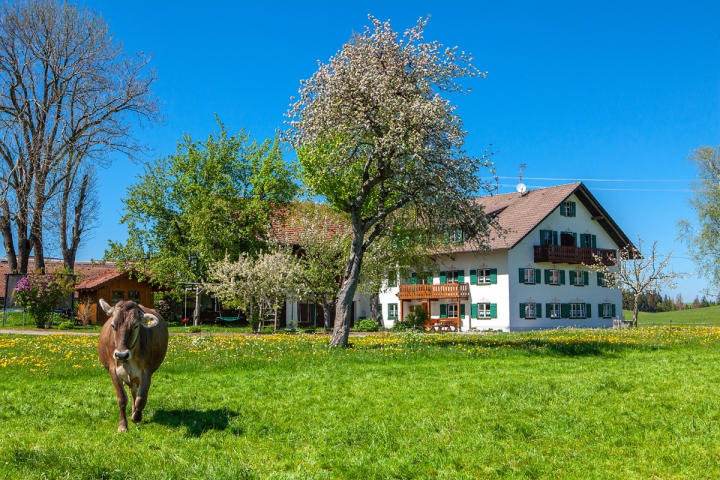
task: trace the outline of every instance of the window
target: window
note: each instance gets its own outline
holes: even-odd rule
[[[398,319],[398,304],[396,303],[390,303],[392,304],[388,304],[388,319]]]
[[[476,319],[493,319],[497,318],[497,304],[493,303],[484,303],[471,304],[471,318]]]
[[[531,319],[541,318],[541,312],[542,306],[540,303],[530,302],[525,303],[520,303],[520,318]]]
[[[571,283],[576,286],[583,286],[588,285],[589,272],[585,271],[581,271],[570,271],[571,279]]]
[[[540,245],[557,245],[558,241],[558,232],[550,230],[540,230]]]
[[[615,315],[615,305],[610,303],[604,303],[599,306],[602,308],[602,317],[605,318],[613,318]]]
[[[575,217],[576,215],[576,206],[574,201],[565,201],[561,206],[560,211],[561,215],[567,217]]]
[[[124,290],[113,290],[112,293],[112,303],[113,307],[117,302],[124,300]]]
[[[470,270],[470,283],[480,285],[497,284],[497,269],[485,268],[481,268],[476,270]]]
[[[140,291],[138,290],[129,290],[128,293],[128,300],[133,302],[140,303]]]
[[[457,304],[455,303],[451,303],[453,304],[447,304],[446,315],[450,318],[457,318],[458,316]]]
[[[456,270],[454,271],[447,271],[446,274],[447,283],[458,283],[458,273],[460,273]]]
[[[449,241],[452,243],[462,243],[464,240],[464,236],[462,230],[453,230],[449,235]]]
[[[393,270],[392,270],[388,272],[388,285],[389,287],[393,287],[397,286],[397,276],[395,271]]]
[[[419,276],[416,272],[412,272],[414,273],[411,273],[411,284],[415,285],[418,284],[424,285],[427,284],[431,284],[433,283],[433,279],[432,275],[426,275],[428,276],[423,275]]]
[[[525,268],[524,271],[524,283],[527,284],[535,284],[536,282],[535,273],[535,269],[529,268]]]
[[[550,269],[548,272],[548,281],[547,283],[551,285],[560,285],[560,271],[557,269]]]
[[[586,308],[586,304],[582,303],[570,303],[570,318],[587,318]]]
[[[587,248],[596,248],[596,237],[595,235],[587,234],[581,234],[580,237],[580,247]]]
[[[552,303],[548,304],[548,317],[552,319],[560,319],[561,317],[561,304],[559,303]]]
[[[603,287],[608,287],[609,283],[608,281],[608,277],[602,272],[596,272],[597,276],[597,285]]]

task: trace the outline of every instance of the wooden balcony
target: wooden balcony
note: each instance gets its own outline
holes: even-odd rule
[[[583,264],[592,265],[598,263],[593,255],[600,257],[600,263],[607,266],[615,265],[616,251],[611,249],[589,248],[585,248],[569,246],[551,245],[534,246],[534,262],[538,263],[545,262],[575,264]]]
[[[399,300],[427,300],[446,299],[450,298],[455,299],[460,298],[465,299],[469,298],[469,284],[463,283],[448,283],[450,284],[418,285],[400,285],[398,296]]]

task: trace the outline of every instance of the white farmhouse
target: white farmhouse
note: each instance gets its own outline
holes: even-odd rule
[[[435,257],[439,273],[429,278],[391,279],[380,297],[386,328],[401,319],[420,304],[430,313],[431,323],[444,328],[466,331],[470,329],[516,331],[563,327],[611,327],[613,318],[622,315],[622,291],[605,286],[602,276],[584,266],[595,262],[594,255],[601,257],[604,264],[611,265],[618,249],[630,245],[630,241],[582,182],[518,193],[482,197],[475,200],[484,206],[487,214],[496,216],[503,233],[491,237],[489,252],[475,252],[469,243],[459,243],[445,254]]]

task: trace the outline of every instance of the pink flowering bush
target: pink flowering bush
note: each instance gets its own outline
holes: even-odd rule
[[[34,318],[38,328],[45,328],[50,326],[53,312],[61,299],[72,291],[72,283],[68,284],[66,276],[58,276],[50,274],[44,275],[38,275],[30,274],[19,280],[14,289],[14,297],[18,305],[25,307]]]

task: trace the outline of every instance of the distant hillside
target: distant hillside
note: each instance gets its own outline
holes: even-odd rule
[[[638,321],[638,326],[659,325],[686,325],[709,326],[716,326],[720,325],[720,305],[711,307],[659,313],[653,313],[639,312]],[[623,310],[625,320],[632,320],[632,311]]]

